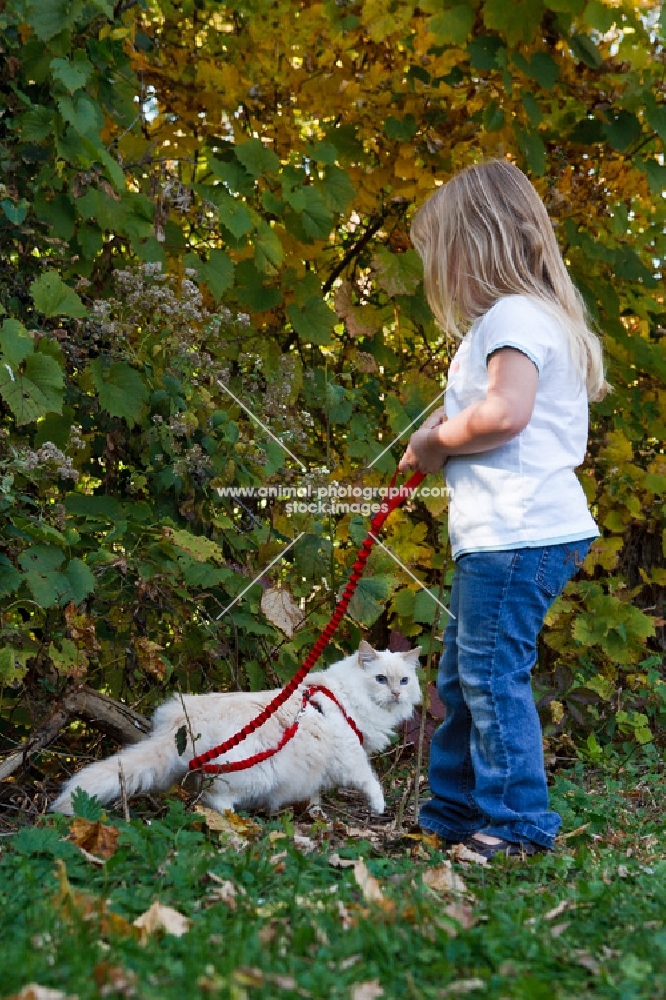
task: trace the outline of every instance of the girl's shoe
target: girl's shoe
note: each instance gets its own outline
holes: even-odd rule
[[[532,842],[513,842],[481,833],[477,833],[468,838],[465,842],[465,846],[486,859],[490,860],[499,855],[508,857],[517,856],[522,858],[540,853],[550,853],[550,849]]]

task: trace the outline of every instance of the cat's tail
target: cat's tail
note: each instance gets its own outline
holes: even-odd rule
[[[177,755],[173,733],[153,733],[155,734],[137,744],[127,747],[112,757],[91,764],[76,774],[66,783],[57,799],[51,804],[51,810],[72,815],[72,794],[78,789],[82,789],[90,795],[96,796],[101,803],[108,803],[121,795],[120,769],[128,796],[143,792],[167,789],[176,780],[187,772],[187,761]]]

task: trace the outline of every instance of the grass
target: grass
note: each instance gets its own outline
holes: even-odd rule
[[[497,861],[488,867],[454,862],[453,869],[466,883],[466,897],[431,889],[421,878],[426,870],[441,867],[448,857],[419,835],[402,837],[337,821],[295,822],[290,814],[260,822],[255,831],[238,823],[226,832],[213,831],[178,800],[170,800],[162,819],[103,820],[120,830],[115,852],[103,865],[90,859],[68,837],[72,821],[56,815],[2,839],[0,857],[0,996],[10,997],[31,981],[83,1000],[102,996],[152,998],[353,998],[431,998],[463,996],[525,1000],[666,998],[666,835],[663,818],[666,796],[663,764],[654,753],[638,763],[609,761],[593,770],[580,765],[555,777],[551,800],[563,817],[566,836],[555,855]],[[179,937],[160,931],[140,938],[130,924],[156,900],[177,910],[192,921],[189,930]],[[369,903],[353,867],[336,867],[329,862],[333,853],[346,860],[363,858],[382,895]]]

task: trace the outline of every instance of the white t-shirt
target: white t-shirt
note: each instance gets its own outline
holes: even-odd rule
[[[453,492],[449,507],[449,531],[454,559],[465,553],[539,546],[596,537],[599,533],[574,470],[583,462],[587,446],[588,404],[584,381],[576,374],[569,357],[566,329],[538,301],[522,295],[512,295],[500,299],[468,331],[451,364],[445,398],[445,411],[449,419],[471,404],[484,400],[488,386],[487,362],[491,353],[504,346],[518,349],[533,361],[539,374],[534,411],[526,428],[511,441],[483,453],[450,457],[445,465],[446,484]]]

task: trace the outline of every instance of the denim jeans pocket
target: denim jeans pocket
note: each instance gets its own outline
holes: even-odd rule
[[[591,544],[592,539],[585,539],[557,545],[545,546],[540,559],[536,574],[535,581],[542,591],[550,597],[555,598],[561,593],[565,585],[577,571],[588,552]]]

